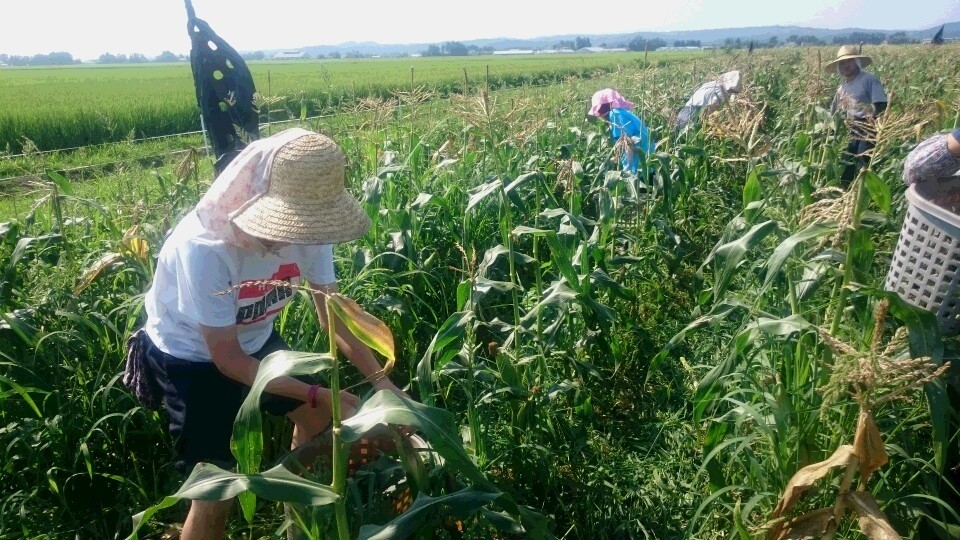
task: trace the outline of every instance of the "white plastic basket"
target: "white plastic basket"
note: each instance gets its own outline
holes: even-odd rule
[[[919,193],[914,185],[906,190],[908,206],[899,238],[885,282],[885,289],[897,293],[904,301],[936,314],[942,335],[949,336],[960,334],[960,232],[960,216],[935,204]]]

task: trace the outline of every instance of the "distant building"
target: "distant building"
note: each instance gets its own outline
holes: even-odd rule
[[[282,51],[275,53],[271,58],[275,60],[300,59],[304,59],[308,57],[306,53],[302,51]]]
[[[628,49],[621,47],[612,47],[608,48],[602,47],[584,47],[586,48],[579,49],[578,52],[626,52]]]
[[[683,46],[679,47],[673,46],[667,46],[665,47],[658,47],[655,51],[682,51],[701,50],[705,47],[691,46]]]
[[[494,55],[516,55],[531,54],[535,54],[535,51],[531,49],[506,49],[504,50],[499,50],[492,53]]]

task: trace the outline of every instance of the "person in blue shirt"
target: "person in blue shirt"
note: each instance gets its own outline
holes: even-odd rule
[[[589,114],[609,123],[612,143],[621,145],[621,161],[624,170],[632,174],[637,174],[639,163],[639,151],[647,155],[655,150],[656,144],[650,135],[647,127],[641,119],[630,110],[634,108],[634,104],[625,99],[615,90],[609,88],[598,91],[593,95],[591,107]]]

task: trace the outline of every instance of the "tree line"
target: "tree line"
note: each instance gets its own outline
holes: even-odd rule
[[[439,44],[431,44],[425,50],[421,51],[421,56],[465,56],[479,54],[490,54],[494,52],[494,48],[489,46],[484,47],[468,46],[456,41],[452,41]],[[608,48],[625,48],[632,51],[654,50],[661,47],[669,46],[668,41],[658,38],[649,39],[638,35],[628,42],[608,43],[601,43],[599,47]],[[593,46],[590,37],[579,36],[570,40],[559,40],[551,45],[551,50],[578,50]],[[701,47],[701,40],[674,40],[673,47]]]
[[[778,37],[774,36],[765,41],[726,38],[721,45],[726,49],[775,47],[783,44],[808,45],[813,46],[833,44],[879,44],[883,43],[898,44],[920,43],[903,32],[896,32],[888,35],[882,32],[854,32],[833,37],[830,41],[811,35],[790,35],[782,43]],[[52,52],[47,54],[38,54],[31,56],[11,55],[0,53],[0,63],[12,66],[48,66],[77,64],[81,61],[67,52]],[[475,45],[466,45],[456,40],[430,45],[421,52],[421,56],[465,56],[481,54],[492,54],[495,50],[492,46],[479,47]],[[169,51],[164,51],[153,59],[137,52],[130,55],[103,53],[95,61],[100,64],[134,64],[156,62],[173,62],[186,60],[185,55],[178,55]],[[626,43],[601,43],[602,48],[625,48],[632,51],[654,50],[672,45],[662,38],[648,38],[638,35]],[[552,45],[552,50],[578,50],[592,46],[590,37],[578,36],[571,40],[560,40]],[[320,53],[316,58],[348,58],[370,56],[357,53],[346,53],[332,52],[325,55]],[[672,47],[702,47],[700,40],[673,40]],[[263,60],[267,57],[262,50],[243,54],[246,60]]]
[[[812,46],[854,44],[867,44],[878,45],[883,43],[896,44],[913,44],[921,42],[911,37],[905,32],[896,32],[888,35],[882,32],[853,32],[848,34],[837,35],[828,40],[812,35],[803,35],[791,34],[782,43],[776,35],[771,37],[766,41],[737,39],[729,38],[725,39],[722,45],[725,48],[746,48],[751,46],[755,48],[774,47],[786,44],[791,44],[799,46]]]
[[[69,52],[53,52],[46,54],[37,54],[32,56],[14,55],[0,53],[0,64],[6,64],[12,66],[53,66],[78,64],[82,61],[78,58],[74,58]],[[160,55],[151,58],[139,53],[130,54],[132,55],[104,53],[99,56],[96,62],[100,64],[116,64],[162,62],[174,62],[187,59],[184,55],[177,55],[169,51],[163,51]]]

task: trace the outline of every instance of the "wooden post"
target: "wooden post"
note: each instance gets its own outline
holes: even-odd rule
[[[411,65],[410,72],[411,90],[413,90],[415,86],[414,85],[414,67],[412,66]]]
[[[647,61],[648,55],[648,41],[644,40],[644,68],[646,69],[648,66],[648,59]]]
[[[464,82],[463,94],[466,95],[468,92],[469,87],[469,83],[467,71],[465,67],[463,68]]]
[[[485,86],[486,90],[489,90],[489,78],[490,68],[488,63],[486,66],[485,82]]]

